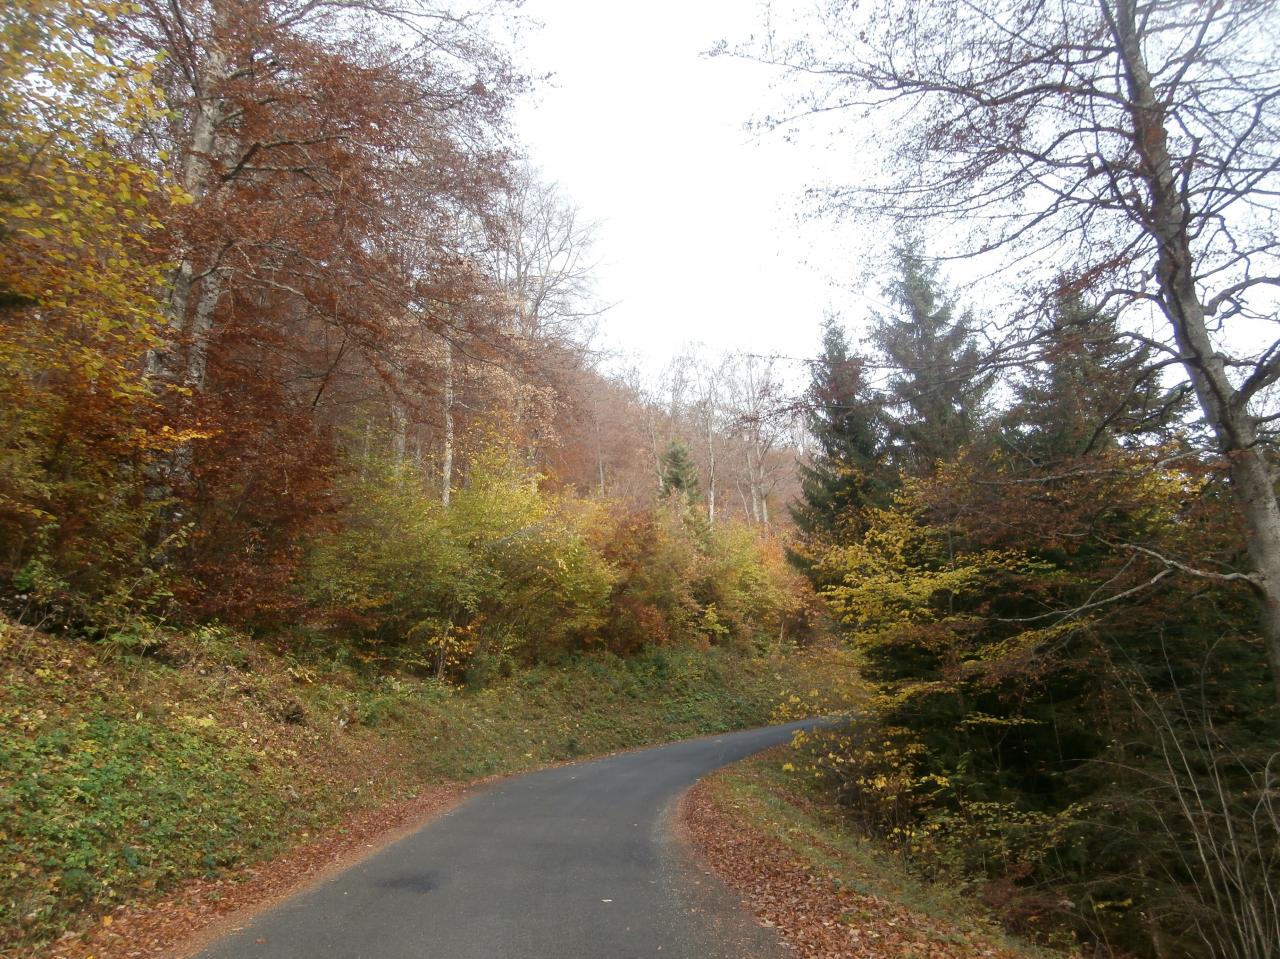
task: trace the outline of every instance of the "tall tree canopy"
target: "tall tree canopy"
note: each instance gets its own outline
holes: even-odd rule
[[[867,382],[865,361],[854,354],[843,326],[831,315],[824,322],[821,354],[810,364],[810,382],[803,400],[808,433],[814,446],[809,456],[799,467],[801,485],[800,496],[789,508],[799,531],[808,537],[855,527],[862,522],[861,510],[871,505],[882,505],[890,482],[885,474],[882,408]]]
[[[1169,388],[1163,381],[1161,368],[1153,362],[1153,349],[1143,344],[1136,344],[1121,331],[1116,313],[1091,306],[1082,294],[1066,286],[1052,305],[1047,326],[1041,336],[1037,357],[1014,387],[1014,402],[1003,418],[1009,427],[1005,439],[1021,453],[1040,463],[1086,456],[1119,444],[1168,440],[1187,414],[1189,391],[1181,384]]]
[[[949,232],[963,252],[988,253],[1053,295],[1050,275],[1066,271],[1099,294],[1102,307],[1124,309],[1127,335],[1152,347],[1157,363],[1178,365],[1193,389],[1214,448],[1231,470],[1231,487],[1247,544],[1248,562],[1226,571],[1198,565],[1196,556],[1165,557],[1179,575],[1247,583],[1257,598],[1276,691],[1280,697],[1280,512],[1272,466],[1277,415],[1265,398],[1280,379],[1280,341],[1275,334],[1275,287],[1280,285],[1280,237],[1273,205],[1280,188],[1280,47],[1268,40],[1280,31],[1280,8],[1271,0],[1071,0],[1050,6],[1023,0],[979,4],[964,0],[897,0],[883,5],[828,3],[791,43],[780,26],[744,54],[791,68],[798,83],[799,112],[852,114],[861,120],[849,129],[878,129],[879,163],[862,169],[856,182],[818,191],[833,212],[937,225]],[[1150,318],[1160,323],[1154,336],[1145,329]]]
[[[121,570],[135,570],[147,551],[144,536],[156,504],[148,500],[142,466],[148,456],[169,447],[178,434],[155,417],[158,391],[140,372],[144,357],[161,342],[163,275],[161,218],[173,210],[170,191],[135,140],[138,131],[160,115],[151,82],[155,60],[120,50],[110,41],[110,27],[128,14],[128,6],[110,1],[34,0],[0,10],[0,544],[0,571],[16,574],[30,595],[38,583],[47,595],[120,590]]]
[[[928,260],[920,242],[911,239],[894,249],[896,275],[885,290],[895,311],[877,314],[870,337],[892,372],[888,383],[886,416],[892,455],[903,472],[922,474],[953,458],[972,439],[981,414],[982,402],[994,381],[974,340],[973,321],[969,314],[955,315],[955,307],[946,290],[942,288],[937,267]]]

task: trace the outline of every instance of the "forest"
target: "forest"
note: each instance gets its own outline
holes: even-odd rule
[[[849,122],[830,135],[878,150],[874,171],[809,191],[816,216],[881,224],[883,270],[866,323],[830,313],[796,383],[781,356],[685,349],[657,375],[619,365],[596,346],[610,306],[596,291],[597,228],[516,139],[512,105],[535,84],[497,38],[510,10],[365,0],[21,0],[0,10],[0,608],[4,615],[0,814],[0,931],[33,948],[57,940],[68,919],[193,874],[201,851],[166,851],[151,871],[104,826],[72,867],[48,816],[24,808],[134,790],[132,771],[109,787],[49,771],[79,748],[73,695],[30,691],[108,661],[144,671],[217,661],[223,674],[272,676],[267,711],[283,729],[338,701],[290,690],[324,673],[358,700],[357,727],[462,692],[533,688],[582,669],[639,698],[687,692],[703,732],[699,682],[792,656],[814,701],[790,696],[794,712],[847,712],[848,722],[800,738],[793,768],[851,832],[873,837],[923,877],[967,888],[1013,933],[1064,952],[1121,956],[1280,957],[1280,511],[1277,492],[1280,80],[1274,3],[1070,0],[1048,12],[1021,0],[829,4],[743,45],[729,40],[709,54],[776,68],[790,109],[755,121],[764,135],[838,113]],[[860,679],[856,706],[827,697],[845,660],[803,657],[832,645],[853,656]],[[478,775],[526,762],[514,754],[482,768],[444,758],[432,775]],[[765,716],[729,696],[710,706],[742,724]],[[543,761],[578,755],[578,733],[567,736]]]

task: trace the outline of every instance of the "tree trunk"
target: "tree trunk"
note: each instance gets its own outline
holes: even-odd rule
[[[606,474],[602,443],[600,424],[598,417],[593,417],[594,435],[595,441],[597,465],[599,489],[599,495],[603,498],[606,494]]]
[[[202,390],[207,375],[209,343],[216,309],[226,285],[218,262],[222,251],[210,250],[200,252],[189,249],[175,271],[170,290],[168,312],[172,338],[186,337],[187,354],[182,360],[171,344],[168,351],[155,353],[148,359],[151,371],[193,390]],[[195,103],[189,143],[182,161],[181,185],[196,204],[206,198],[214,186],[214,157],[226,157],[232,146],[221,129],[226,119],[225,106],[218,91],[231,75],[232,67],[223,49],[225,35],[229,32],[231,12],[225,0],[217,0],[213,6],[213,19],[203,67],[194,89]],[[201,272],[196,272],[199,261]]]
[[[764,487],[765,474],[763,454],[757,445],[753,443],[748,448],[747,460],[748,464],[748,482],[750,489],[752,519],[758,524],[768,525],[769,521],[767,497]]]
[[[1203,414],[1229,464],[1232,489],[1245,521],[1247,548],[1254,567],[1252,582],[1260,603],[1260,623],[1277,695],[1280,699],[1280,506],[1277,502],[1274,478],[1264,450],[1258,446],[1257,423],[1226,373],[1223,357],[1214,350],[1205,322],[1205,310],[1197,292],[1188,226],[1192,216],[1169,157],[1166,110],[1155,94],[1142,49],[1135,0],[1121,0],[1113,11],[1106,0],[1099,0],[1117,40],[1125,72],[1135,147],[1149,194],[1148,219],[1143,225],[1158,243],[1157,275],[1162,308],[1172,327],[1184,367],[1192,383]]]
[[[391,400],[393,452],[398,463],[403,463],[407,457],[408,416],[403,402],[397,397],[393,396]]]
[[[714,525],[716,517],[716,463],[713,422],[712,418],[708,412],[707,439],[708,465],[708,495],[707,499],[708,517],[708,524]]]
[[[654,412],[651,408],[648,412],[647,421],[656,487],[660,496],[663,486],[663,480],[662,451],[659,447],[657,426]]]
[[[442,396],[443,420],[443,434],[441,464],[441,501],[446,506],[450,504],[454,453],[454,367],[452,345],[446,338],[444,342],[444,380]]]

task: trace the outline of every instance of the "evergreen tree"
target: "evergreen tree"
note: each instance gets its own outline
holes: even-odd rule
[[[1141,436],[1158,437],[1169,433],[1189,404],[1190,397],[1184,385],[1165,389],[1149,347],[1134,347],[1121,335],[1115,314],[1093,308],[1079,292],[1064,288],[1057,298],[1049,327],[1045,332],[1038,362],[1015,387],[1015,403],[1005,416],[1004,441],[1037,464],[1084,456],[1131,442]]]
[[[885,291],[896,312],[877,316],[871,339],[889,365],[896,371],[889,381],[890,400],[887,419],[891,456],[902,472],[920,475],[951,459],[974,438],[983,402],[995,378],[983,369],[982,356],[972,334],[972,319],[968,313],[956,317],[953,301],[941,287],[936,266],[928,263],[918,241],[910,240],[895,249],[898,275]]]
[[[882,505],[892,484],[882,462],[883,445],[880,406],[866,382],[865,362],[853,354],[845,331],[833,317],[828,317],[823,326],[822,353],[811,364],[811,382],[806,394],[807,426],[816,448],[807,461],[800,464],[801,498],[789,507],[796,526],[806,539],[851,530],[860,524],[860,510],[867,505]]]
[[[664,498],[678,495],[690,503],[700,500],[700,490],[697,469],[684,445],[677,440],[672,440],[661,459],[661,470],[660,493]]]

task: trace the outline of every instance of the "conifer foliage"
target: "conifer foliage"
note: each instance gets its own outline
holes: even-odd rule
[[[971,441],[980,423],[983,401],[994,380],[983,367],[982,354],[974,338],[974,319],[967,313],[956,316],[956,308],[919,240],[907,239],[894,250],[895,275],[885,291],[894,310],[877,314],[870,338],[892,372],[887,385],[889,449],[899,471],[921,474],[952,458]]]
[[[810,383],[803,400],[808,434],[814,446],[806,462],[800,463],[801,496],[791,505],[791,514],[799,531],[808,538],[859,524],[863,509],[885,503],[888,483],[884,461],[885,423],[881,407],[867,380],[865,361],[854,354],[845,331],[835,316],[827,316],[823,326],[822,352],[810,365]]]
[[[1244,549],[1225,498],[1223,464],[1195,455],[1185,386],[1162,378],[1146,346],[1122,335],[1117,319],[1067,283],[1024,366],[1006,378],[1004,409],[982,407],[995,377],[951,304],[934,295],[938,275],[904,252],[897,289],[904,313],[875,331],[891,371],[886,419],[895,487],[879,503],[861,503],[859,524],[846,522],[827,473],[810,468],[797,516],[808,529],[795,554],[860,655],[875,692],[864,717],[844,732],[820,735],[808,772],[829,782],[860,827],[881,835],[919,868],[974,880],[1010,926],[1025,934],[1064,937],[1141,955],[1273,956],[1280,818],[1265,791],[1273,788],[1276,717],[1263,647],[1250,628],[1249,596],[1232,578],[1188,588],[1164,558],[1185,555],[1218,569],[1231,569]],[[829,441],[828,420],[814,419],[824,466],[848,454]],[[829,328],[818,372],[844,353],[842,336]]]
[[[689,504],[700,500],[700,488],[697,470],[689,455],[687,448],[677,440],[672,440],[662,457],[661,468],[660,492],[663,497],[677,496]]]
[[[1166,386],[1158,372],[1152,347],[1134,344],[1122,331],[1116,314],[1090,306],[1082,295],[1063,282],[1037,350],[1040,361],[1032,364],[1014,387],[1015,400],[1006,416],[1008,442],[1040,463],[1086,456],[1101,450],[1159,439],[1172,440],[1176,424],[1186,419],[1190,397],[1185,385]]]

